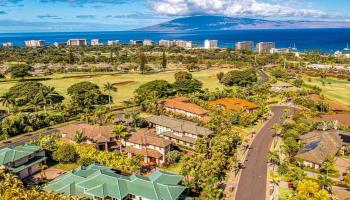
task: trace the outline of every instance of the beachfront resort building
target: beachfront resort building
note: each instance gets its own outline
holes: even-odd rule
[[[125,143],[124,151],[128,153],[129,158],[133,157],[137,155],[140,155],[144,157],[144,163],[153,163],[159,165],[165,163],[165,156],[171,149],[171,141],[161,137],[156,134],[154,129],[150,129],[145,131],[144,130],[132,133]]]
[[[67,43],[65,42],[54,42],[53,46],[54,45],[56,47],[60,47],[67,46]]]
[[[70,46],[87,46],[87,40],[85,39],[71,39],[67,41],[67,45]]]
[[[37,173],[42,170],[42,166],[46,161],[45,152],[37,146],[33,145],[22,145],[12,148],[4,148],[0,150],[0,166],[4,167],[14,174],[17,174],[19,178],[23,179],[28,177]]]
[[[60,128],[58,128],[58,132],[62,135],[62,140],[67,140],[73,142],[77,142],[76,140],[80,137],[79,142],[96,146],[99,150],[110,150],[115,147],[116,147],[116,142],[115,137],[113,133],[113,127],[112,125],[104,126],[92,125],[85,123],[79,123],[75,124],[71,124]]]
[[[43,40],[28,40],[24,42],[26,47],[41,47],[45,46],[45,41]]]
[[[245,111],[250,113],[254,111],[254,110],[258,108],[258,105],[249,101],[243,99],[235,98],[222,98],[224,99],[219,99],[214,101],[210,101],[209,104],[228,110],[228,111],[239,112]]]
[[[153,41],[151,40],[147,40],[149,39],[143,41],[143,46],[152,46],[153,45]]]
[[[119,43],[119,40],[108,40],[107,45],[111,46],[116,45],[120,44]]]
[[[90,199],[100,200],[104,199],[113,200],[181,200],[186,187],[179,185],[180,181],[184,178],[181,176],[157,170],[148,176],[135,175],[128,176],[122,175],[105,166],[96,164],[93,164],[86,167],[81,166],[73,170],[58,177],[49,183],[44,188],[44,190],[67,195]]]
[[[176,46],[184,48],[192,48],[192,41],[177,40],[176,39],[175,44]]]
[[[177,119],[162,115],[160,116],[152,116],[147,118],[146,120],[152,127],[156,128],[156,133],[164,138],[172,141],[177,144],[182,145],[193,148],[195,143],[198,138],[211,135],[213,131],[203,127],[198,126],[196,123],[184,120]]]
[[[238,50],[246,50],[250,51],[253,50],[254,44],[254,42],[252,41],[240,41],[242,42],[237,42],[235,45],[235,49]]]
[[[197,105],[198,104],[191,103],[189,98],[185,97],[178,97],[171,99],[167,99],[162,102],[161,103],[166,111],[168,111],[179,114],[185,115],[186,117],[197,118],[202,118],[207,116],[209,112],[209,111]]]
[[[143,41],[141,40],[130,40],[130,44],[133,45],[143,45]]]
[[[275,43],[273,42],[260,42],[256,44],[256,51],[259,53],[270,53],[271,49],[274,48],[275,48]]]
[[[3,47],[12,47],[13,45],[13,43],[11,42],[5,42],[4,44],[3,42]]]
[[[160,40],[159,42],[159,46],[163,46],[168,48],[174,46],[175,44],[175,42],[174,41],[166,40]]]
[[[214,49],[218,48],[218,40],[205,40],[204,43],[204,48],[207,49]]]
[[[324,162],[330,157],[334,157],[341,148],[342,146],[342,140],[339,134],[339,130],[320,131],[316,130],[311,132],[300,137],[300,143],[304,146],[298,153],[295,157],[302,160],[302,164],[305,166],[316,169],[319,169]]]
[[[92,47],[93,46],[97,46],[102,45],[102,42],[101,44],[99,39],[92,39],[91,42]]]

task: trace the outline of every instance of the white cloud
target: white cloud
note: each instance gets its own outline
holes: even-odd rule
[[[340,14],[334,13],[326,13],[322,11],[318,10],[310,9],[300,9],[293,6],[293,1],[288,1],[288,3],[275,3],[280,1],[274,1],[274,3],[269,3],[258,0],[148,0],[152,9],[158,14],[171,15],[187,15],[206,14],[221,15],[237,17],[269,17],[308,18],[349,18],[349,15]]]

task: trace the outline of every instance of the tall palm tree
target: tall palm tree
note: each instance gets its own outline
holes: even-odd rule
[[[113,86],[114,85],[108,82],[103,86],[105,92],[109,92],[108,93],[109,106],[111,109],[111,92],[114,91],[112,92],[117,92],[117,88]]]
[[[127,130],[126,132],[126,127],[124,125],[120,124],[115,126],[114,126],[113,130],[113,134],[117,137],[118,137],[118,139],[120,142],[119,148],[121,153],[122,153],[122,148],[121,139],[124,139],[125,142],[125,139],[128,134]]]
[[[15,100],[9,93],[5,93],[4,95],[0,97],[0,101],[4,107],[5,106],[7,109],[7,114],[10,114],[10,107],[11,105],[15,105]]]
[[[57,95],[59,94],[56,92],[54,87],[48,87],[47,89],[43,90],[43,89],[41,90],[39,95],[42,100],[42,104],[44,109],[45,115],[47,114],[47,111],[46,107],[47,105],[52,104],[52,98]]]

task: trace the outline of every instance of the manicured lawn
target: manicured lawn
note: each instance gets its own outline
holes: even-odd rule
[[[170,166],[165,168],[161,168],[161,170],[162,170],[173,173],[179,174],[180,171],[183,164],[184,163],[179,162],[181,163],[178,163],[171,165]]]
[[[279,187],[279,200],[287,200],[288,196],[292,194],[292,190],[291,189]]]
[[[87,74],[76,73],[64,74],[60,74],[51,76],[51,80],[40,81],[44,84],[50,86],[55,87],[58,92],[66,97],[67,88],[76,83],[83,81],[89,81],[94,83],[101,87],[101,90],[103,90],[103,84],[109,82],[113,84],[117,83],[118,92],[111,94],[116,104],[120,104],[120,103],[133,97],[135,89],[136,89],[141,85],[149,81],[162,79],[170,82],[174,81],[174,72],[166,72],[162,73],[152,74],[147,75],[135,74],[113,74],[109,73],[90,74],[92,76],[86,76]],[[216,88],[224,88],[218,81],[216,77],[216,74],[221,71],[226,72],[231,69],[214,69],[212,70],[206,70],[197,72],[193,72],[193,77],[203,82],[203,87],[212,90]],[[0,96],[4,93],[11,87],[16,84],[13,82],[0,82]]]
[[[70,171],[80,166],[80,165],[76,163],[64,164],[60,163],[54,166],[54,167],[61,170],[66,171]]]
[[[319,77],[311,77],[311,82],[308,81],[308,77],[304,77],[304,80],[306,84],[317,86],[321,88],[322,90],[322,94],[329,99],[338,101],[346,105],[350,105],[350,81],[340,79],[330,78],[325,78],[324,81],[325,85],[322,85],[322,79]]]

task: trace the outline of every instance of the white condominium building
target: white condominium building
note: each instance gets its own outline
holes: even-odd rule
[[[272,48],[275,48],[275,43],[273,42],[260,42],[256,44],[256,51],[259,53],[269,53]]]
[[[249,51],[253,50],[254,42],[252,41],[240,41],[242,42],[237,42],[235,45],[235,49],[238,50],[251,50]]]
[[[25,41],[25,46],[28,47],[40,47],[45,46],[45,41],[43,40],[29,40]]]
[[[70,46],[87,46],[87,40],[85,39],[71,39],[67,41],[67,45]]]
[[[204,48],[207,49],[213,49],[218,48],[218,41],[216,40],[205,40],[204,43]]]
[[[12,47],[13,45],[13,43],[11,42],[5,42],[4,44],[3,42],[3,47]]]
[[[119,40],[108,40],[107,44],[110,46],[117,45],[119,44]]]
[[[175,45],[175,42],[174,41],[166,40],[160,40],[159,43],[160,46],[168,47],[168,48]]]
[[[98,39],[92,39],[91,42],[92,47],[93,46],[97,46],[101,45],[100,40]]]

